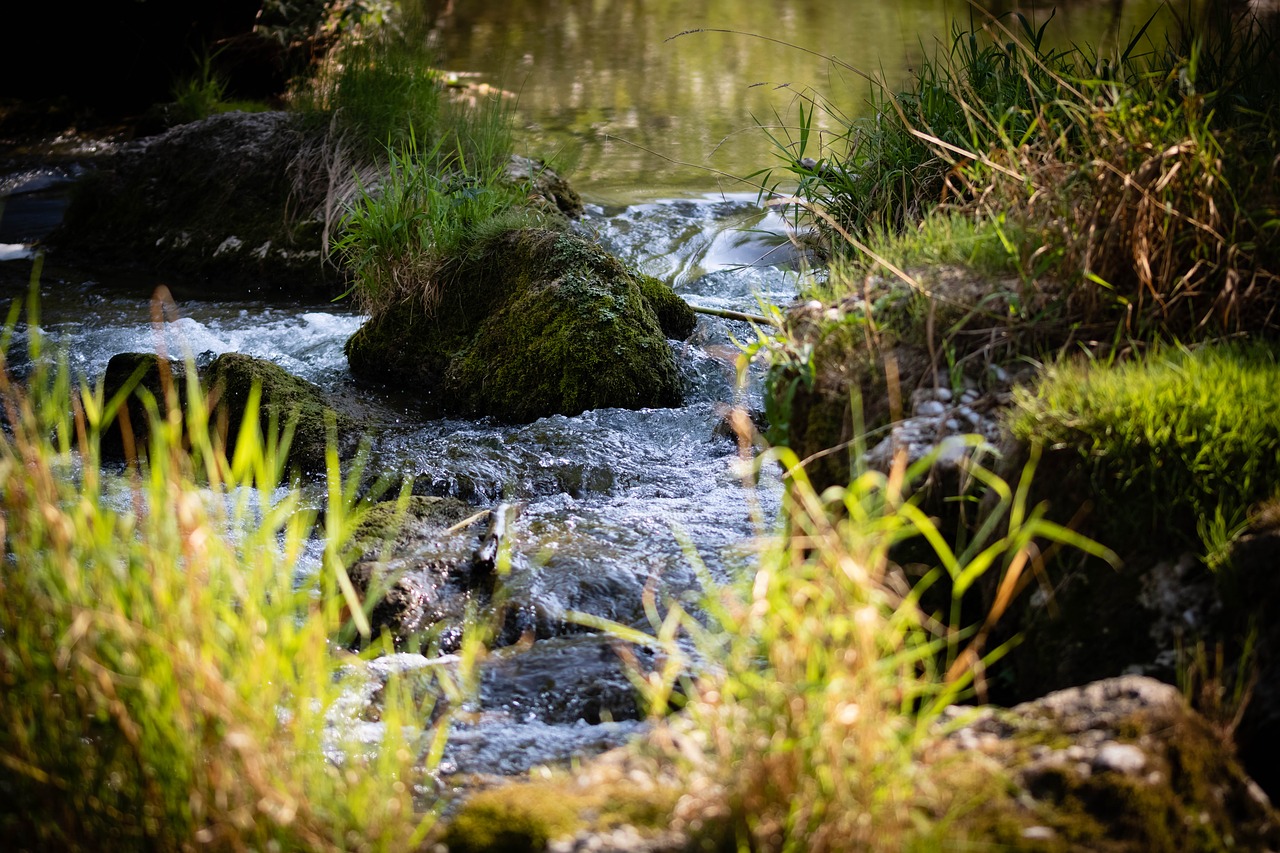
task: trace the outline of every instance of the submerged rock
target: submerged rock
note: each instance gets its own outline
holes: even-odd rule
[[[350,458],[355,452],[362,430],[357,420],[333,407],[319,387],[292,375],[272,362],[237,353],[226,353],[196,366],[199,380],[211,406],[210,423],[222,440],[229,455],[233,455],[253,387],[260,391],[258,417],[263,433],[288,429],[292,436],[287,455],[287,462],[309,473],[324,472],[330,421],[333,425],[339,458]],[[172,399],[185,411],[187,363],[144,353],[123,353],[110,358],[104,380],[105,396],[108,401],[136,377],[137,388],[132,391],[115,424],[102,435],[103,458],[116,459],[136,455],[147,446],[149,416],[144,397],[150,396],[158,412],[165,412],[168,389],[173,389]]]
[[[440,302],[429,312],[417,301],[380,311],[349,340],[345,350],[355,375],[417,391],[429,411],[470,416],[490,415],[508,422],[526,422],[554,414],[574,415],[589,409],[608,407],[641,408],[675,406],[681,402],[681,380],[666,337],[688,333],[693,313],[661,283],[631,274],[620,261],[583,237],[556,230],[518,229],[491,237],[452,265]]]
[[[476,538],[475,524],[464,524],[470,518],[478,522],[484,513],[454,498],[411,496],[403,507],[392,501],[381,502],[367,512],[352,538],[364,553],[347,572],[364,605],[375,638],[385,632],[400,649],[433,646],[443,651],[454,651],[460,642],[472,593],[488,594],[490,585],[482,566],[478,571],[474,557]]]

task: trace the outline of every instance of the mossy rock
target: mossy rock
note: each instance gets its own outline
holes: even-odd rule
[[[532,784],[513,784],[479,793],[467,801],[450,824],[445,835],[445,842],[452,853],[541,853],[550,841],[573,833],[580,823],[576,810],[556,790]]]
[[[100,442],[100,451],[104,459],[112,460],[133,458],[146,453],[149,440],[150,415],[144,398],[153,400],[157,414],[166,412],[171,389],[180,408],[185,406],[186,365],[183,361],[162,359],[153,353],[122,353],[114,356],[108,362],[104,379],[105,400],[109,402],[118,393],[127,387],[131,389],[117,416],[103,431]]]
[[[623,748],[588,761],[572,776],[560,770],[538,780],[508,783],[475,794],[463,804],[444,832],[443,840],[451,853],[538,853],[547,849],[549,842],[575,836],[579,842],[590,836],[602,836],[621,829],[628,830],[626,847],[586,842],[585,849],[672,850],[685,848],[681,838],[667,831],[681,791],[652,777],[650,770],[633,770],[632,778],[620,778],[617,767],[625,763]]]
[[[272,362],[237,353],[219,355],[202,373],[203,383],[215,393],[217,422],[221,430],[224,420],[230,443],[239,432],[252,387],[261,388],[260,419],[264,432],[274,424],[281,428],[292,427],[293,433],[288,453],[288,461],[310,473],[323,472],[326,465],[325,457],[330,437],[328,422],[333,421],[339,458],[349,458],[358,444],[359,424],[351,417],[330,407],[320,387],[290,374]]]
[[[330,407],[321,389],[268,361],[237,353],[225,353],[197,371],[202,385],[214,407],[210,415],[211,426],[223,437],[229,455],[233,454],[252,388],[260,388],[259,419],[264,436],[272,429],[293,431],[286,462],[311,474],[324,471],[329,437],[328,420],[333,420],[339,458],[348,458],[355,452],[361,430],[355,419]],[[103,434],[102,451],[104,458],[123,458],[145,448],[149,415],[138,388],[158,402],[157,410],[164,412],[165,387],[172,384],[179,407],[186,412],[186,363],[175,360],[163,360],[154,354],[126,353],[111,357],[103,384],[108,400],[136,375],[137,388],[131,392],[125,408],[132,437],[132,451],[127,450],[124,432],[115,424]]]
[[[663,334],[669,339],[684,340],[693,333],[697,320],[696,315],[686,302],[673,291],[671,287],[653,276],[641,274],[636,277],[646,302],[655,315]]]
[[[321,138],[297,115],[284,112],[229,112],[175,127],[160,136],[127,146],[76,185],[62,226],[49,238],[54,252],[84,259],[95,268],[146,269],[258,289],[267,286],[292,292],[332,292],[339,282],[335,270],[321,263],[324,194],[317,179],[300,171],[307,160],[299,152],[318,149]]]
[[[486,238],[464,256],[445,262],[448,278],[442,299],[429,312],[417,301],[392,305],[378,312],[347,342],[346,351],[353,372],[360,377],[417,390],[429,412],[474,416],[489,415],[508,422],[526,422],[554,414],[575,415],[589,409],[679,406],[683,385],[658,314],[665,316],[672,334],[682,329],[676,310],[658,282],[643,283],[617,259],[586,238],[565,232],[541,229],[515,229]]]
[[[1127,676],[1060,691],[1007,711],[980,709],[972,721],[926,751],[928,767],[942,789],[953,791],[954,803],[943,803],[950,835],[1007,849],[1053,851],[1209,851],[1272,849],[1280,838],[1274,809],[1244,773],[1218,733],[1188,707],[1176,689],[1147,678]]]
[[[406,544],[412,540],[442,534],[449,528],[476,514],[476,508],[456,498],[412,495],[402,509],[395,500],[380,501],[367,509],[351,537],[366,550],[384,544]]]

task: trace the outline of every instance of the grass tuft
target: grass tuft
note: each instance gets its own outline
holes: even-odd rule
[[[1016,394],[1011,426],[1015,438],[1059,449],[1075,458],[1098,507],[1096,515],[1110,539],[1182,543],[1218,554],[1226,550],[1232,531],[1239,531],[1255,506],[1276,495],[1275,472],[1280,469],[1280,402],[1274,393],[1280,374],[1274,349],[1263,343],[1205,346],[1194,350],[1162,346],[1135,360],[1118,364],[1064,363],[1051,368],[1034,391],[1023,389]]]
[[[354,519],[352,486],[340,483],[332,451],[323,567],[301,576],[295,570],[317,524],[317,515],[296,489],[280,485],[289,431],[260,433],[257,417],[247,417],[230,459],[209,421],[209,407],[198,385],[168,383],[162,396],[143,394],[151,415],[148,452],[123,471],[100,467],[99,439],[123,404],[123,393],[105,400],[102,388],[81,384],[30,335],[30,371],[20,384],[5,369],[15,310],[0,358],[0,535],[0,832],[19,849],[412,849],[433,824],[418,798],[428,714],[394,684],[386,692],[384,740],[375,746],[351,744],[329,722],[337,702],[360,676],[360,662],[330,645],[343,623],[344,544]],[[27,327],[39,326],[33,298]],[[186,395],[185,417],[179,416],[178,395]]]

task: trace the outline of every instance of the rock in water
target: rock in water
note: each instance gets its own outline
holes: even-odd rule
[[[517,228],[483,240],[470,252],[442,264],[439,301],[427,310],[419,299],[381,309],[347,342],[346,351],[353,372],[362,378],[394,384],[417,393],[430,412],[493,416],[507,422],[527,422],[553,414],[575,415],[589,409],[608,407],[671,407],[681,403],[681,380],[666,337],[686,336],[692,327],[692,312],[662,283],[631,273],[620,261],[586,238],[565,231]]]
[[[235,443],[245,416],[252,387],[260,389],[258,416],[262,430],[289,428],[292,434],[287,457],[289,463],[308,473],[323,473],[326,465],[326,451],[329,435],[327,420],[332,419],[340,458],[349,458],[355,453],[362,430],[361,424],[349,414],[333,408],[321,388],[292,375],[272,362],[237,353],[226,353],[197,368],[197,376],[213,407],[210,423],[226,443],[229,455],[234,454]],[[118,418],[103,432],[101,450],[104,458],[116,460],[145,454],[149,435],[149,414],[141,398],[149,394],[160,413],[166,412],[166,400],[172,398],[185,413],[187,363],[144,353],[121,353],[110,358],[103,383],[107,401],[127,386],[131,390]]]

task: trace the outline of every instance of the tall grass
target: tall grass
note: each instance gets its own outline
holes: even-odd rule
[[[323,568],[303,577],[295,570],[319,520],[297,489],[280,485],[289,432],[259,435],[257,417],[246,417],[232,459],[223,452],[198,384],[168,385],[162,399],[144,396],[151,415],[148,447],[126,471],[103,470],[98,447],[125,395],[105,399],[102,388],[75,384],[68,370],[30,334],[31,369],[22,383],[10,378],[6,358],[16,311],[0,352],[0,393],[5,421],[0,436],[0,763],[0,833],[19,849],[411,849],[431,827],[431,795],[420,795],[430,716],[394,684],[386,692],[385,737],[375,750],[346,744],[346,734],[330,727],[328,717],[361,668],[329,642],[343,623],[344,544],[352,518],[352,487],[343,485],[331,458]],[[33,300],[28,325],[39,325]]]
[[[725,849],[770,851],[902,850],[936,841],[943,829],[932,825],[925,813],[945,812],[950,792],[934,789],[916,752],[946,706],[979,690],[987,667],[1008,649],[986,645],[992,628],[1032,576],[1042,543],[1061,542],[1109,559],[1115,558],[1096,544],[1044,519],[1044,507],[1029,506],[1030,470],[1014,488],[975,465],[970,470],[993,494],[991,510],[966,542],[950,542],[906,494],[906,484],[920,477],[931,459],[908,468],[903,454],[889,475],[864,470],[847,486],[816,494],[791,451],[778,448],[761,457],[761,464],[781,463],[789,477],[783,512],[789,532],[766,543],[756,572],[747,584],[718,588],[702,570],[711,593],[704,605],[709,627],[702,626],[674,606],[662,619],[650,601],[651,617],[660,628],[652,638],[612,626],[622,638],[666,648],[668,664],[641,683],[656,711],[675,700],[685,712],[657,734],[690,779],[704,779],[676,812],[684,828],[709,834]],[[673,695],[673,677],[690,665],[678,638],[691,633],[705,672]],[[901,566],[894,556],[910,541],[923,541],[932,561]],[[964,625],[964,602],[976,600],[980,584],[990,595],[979,623]]]
[[[424,8],[401,5],[391,20],[357,30],[332,51],[315,77],[293,94],[295,106],[329,123],[328,142],[321,152],[324,167],[313,171],[329,176],[325,247],[351,277],[351,291],[365,311],[376,314],[394,304],[430,311],[441,294],[440,265],[464,249],[476,231],[513,210],[528,194],[505,174],[513,149],[513,102],[496,88],[464,100],[450,90],[429,46]]]
[[[440,169],[442,140],[432,150],[420,151],[416,135],[411,132],[403,147],[390,149],[385,174],[374,187],[359,186],[357,195],[350,203],[331,248],[353,279],[352,292],[364,310],[376,316],[391,305],[406,305],[430,312],[442,295],[445,263],[463,253],[476,236],[497,221],[506,221],[526,194],[506,179],[504,169],[483,165],[473,170],[461,151],[456,152],[448,171]]]
[[[437,155],[444,167],[456,156],[476,170],[502,166],[512,150],[511,104],[500,90],[474,102],[456,97],[446,84],[445,75],[436,67],[438,59],[428,45],[428,22],[420,5],[400,4],[391,19],[353,30],[326,58],[314,77],[301,83],[291,97],[295,107],[305,112],[336,117],[337,129],[358,160],[380,160],[388,149],[399,151],[414,137],[425,144],[418,151]]]
[[[849,121],[837,139],[821,138],[812,132],[814,103],[792,135],[773,135],[784,165],[769,181],[794,180],[804,204],[860,241],[872,236],[873,250],[942,206],[997,232],[1040,298],[1038,308],[1052,304],[1064,333],[1120,327],[1128,335],[1191,334],[1276,328],[1272,296],[1280,269],[1275,237],[1280,225],[1280,202],[1274,193],[1274,153],[1280,130],[1274,39],[1249,19],[1232,19],[1210,4],[1223,18],[1175,27],[1162,46],[1155,46],[1144,25],[1116,54],[1104,56],[1087,47],[1052,48],[1044,31],[1017,15],[965,31],[956,26],[949,50],[936,52],[902,93],[873,86],[874,119]],[[836,231],[827,227],[833,253],[852,252],[853,242],[835,238]],[[874,253],[860,256],[869,269],[878,265]]]

